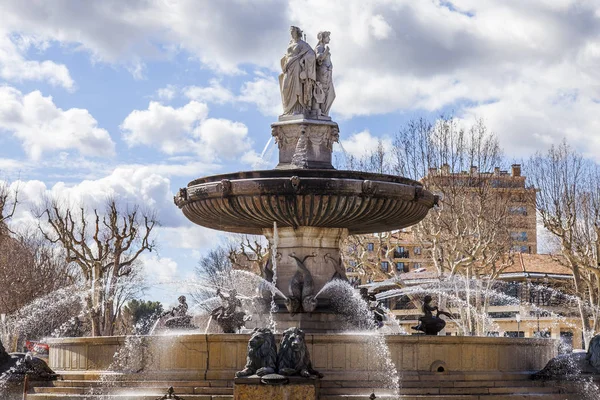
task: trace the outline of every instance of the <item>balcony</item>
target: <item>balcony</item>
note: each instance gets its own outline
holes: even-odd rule
[[[394,251],[393,257],[396,258],[409,258],[409,252],[407,251]]]

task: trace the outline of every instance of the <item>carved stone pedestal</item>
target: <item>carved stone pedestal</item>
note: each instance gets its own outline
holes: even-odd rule
[[[261,379],[257,376],[253,376],[246,378],[236,378],[234,381],[234,400],[318,400],[318,392],[319,380],[300,377],[289,377],[289,383],[281,385],[268,385],[261,383]]]
[[[289,288],[297,273],[302,274],[301,278],[306,286],[311,279],[313,283],[313,295],[317,294],[325,284],[335,278],[346,278],[345,271],[340,259],[340,243],[348,234],[348,230],[343,228],[331,228],[301,227],[295,228],[284,227],[278,229],[277,246],[277,279],[276,286],[287,296],[291,295]],[[324,292],[317,297],[320,304],[328,302],[332,293]],[[274,244],[273,229],[264,229],[263,233],[272,245]],[[305,276],[298,264],[298,260],[302,262],[311,276]]]
[[[272,133],[279,148],[279,163],[276,168],[279,169],[333,169],[332,160],[332,144],[339,141],[339,129],[337,123],[331,121],[327,121],[308,119],[294,119],[294,120],[278,122],[271,125]]]

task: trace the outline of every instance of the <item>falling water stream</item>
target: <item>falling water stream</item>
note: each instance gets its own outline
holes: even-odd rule
[[[273,279],[271,289],[271,303],[269,315],[269,327],[274,333],[277,331],[277,327],[276,322],[273,315],[278,309],[275,299],[276,292],[277,276],[277,256],[279,239],[278,235],[277,224],[275,220],[273,223],[273,240],[271,252],[272,262],[273,275]]]

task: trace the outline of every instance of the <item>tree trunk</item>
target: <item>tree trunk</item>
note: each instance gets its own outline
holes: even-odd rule
[[[578,295],[577,298],[578,307],[580,315],[584,337],[583,346],[585,350],[587,343],[590,338],[591,331],[589,321],[589,316],[585,306],[585,293],[582,293],[583,290],[582,285],[580,271],[578,266],[574,265],[572,269],[573,273],[575,290]]]

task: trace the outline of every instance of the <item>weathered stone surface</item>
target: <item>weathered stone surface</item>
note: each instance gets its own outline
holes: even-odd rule
[[[540,370],[551,359],[556,356],[556,340],[546,339],[478,337],[385,335],[393,363],[405,374],[412,372],[428,372],[442,360],[448,373],[490,373]],[[162,336],[148,337],[148,345],[139,350],[150,353],[146,358],[150,364],[143,370],[147,377],[155,376],[164,379],[230,379],[246,365],[247,343],[251,335],[241,334],[185,334],[176,336]],[[306,334],[306,342],[312,358],[313,367],[324,374],[326,380],[341,380],[345,381],[377,379],[381,365],[380,358],[374,350],[373,337],[368,335],[354,335]],[[116,350],[125,344],[125,337],[100,337],[96,338],[76,338],[50,339],[50,367],[56,371],[95,371],[108,369]]]
[[[272,136],[274,137],[279,149],[279,163],[276,168],[279,169],[303,169],[307,168],[322,169],[333,169],[332,160],[333,143],[339,142],[339,129],[337,123],[328,121],[303,120],[299,120],[280,122],[271,125],[272,131]]]
[[[294,257],[304,260],[304,264],[310,273],[314,286],[314,294],[318,293],[327,282],[336,277],[345,280],[345,270],[341,267],[339,247],[340,241],[344,239],[348,233],[347,229],[332,229],[308,227],[300,227],[296,229],[290,228],[278,228],[277,265],[278,269],[277,286],[285,295],[290,296],[290,283],[299,271],[298,264]],[[274,241],[272,229],[265,229],[264,234],[271,243]],[[330,293],[323,293],[317,299],[322,301],[330,298]]]
[[[436,200],[433,194],[423,189],[420,183],[401,177],[349,171],[297,169],[244,172],[203,178],[191,182],[185,191],[180,192],[175,201],[188,219],[197,224],[214,229],[240,233],[262,234],[263,230],[272,228],[275,221],[280,228],[292,227],[346,228],[350,234],[357,234],[388,231],[412,225],[424,218]]]
[[[243,380],[236,379],[234,383],[234,400],[254,400],[258,399],[279,400],[316,400],[318,397],[318,381],[314,379],[309,380],[302,378],[296,378],[290,377],[290,383],[283,385],[266,385],[261,383],[259,377]]]

